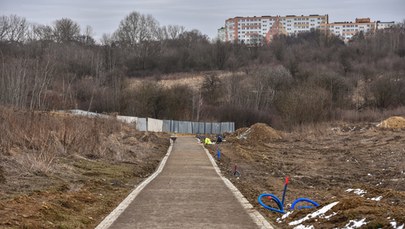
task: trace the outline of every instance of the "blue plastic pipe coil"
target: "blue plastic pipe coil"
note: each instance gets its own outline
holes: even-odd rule
[[[302,206],[298,206],[298,209],[306,209],[315,207],[319,207],[320,205],[316,202],[310,199],[306,198],[299,198],[295,200],[292,204],[290,209],[293,210],[294,210],[296,204],[300,202],[306,202],[311,204],[313,205]]]
[[[265,208],[269,210],[283,214],[285,213],[284,208],[282,203],[275,195],[271,194],[267,194],[263,193],[258,197],[258,201],[260,205],[261,205]],[[278,208],[279,209],[271,207],[262,202],[262,198],[266,198],[264,197],[269,197],[277,204]]]

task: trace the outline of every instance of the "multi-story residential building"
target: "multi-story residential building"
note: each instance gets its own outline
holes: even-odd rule
[[[328,24],[328,15],[314,15],[304,16],[288,15],[286,16],[280,16],[240,17],[230,18],[225,21],[225,41],[249,44],[260,44],[265,40],[268,44],[274,36],[279,34],[292,35],[301,32],[306,32],[320,28],[321,24]]]
[[[217,39],[223,42],[227,41],[226,40],[226,36],[225,27],[221,27],[221,28],[217,30],[218,35]]]
[[[386,29],[391,28],[395,25],[395,22],[393,21],[389,22],[385,22],[377,21],[377,28],[378,30],[382,29]]]
[[[370,20],[370,18],[356,18],[355,22],[340,22],[326,23],[321,25],[321,30],[326,31],[324,32],[329,32],[334,35],[339,37],[346,42],[350,40],[356,34],[362,32],[365,34],[367,33],[374,32],[377,28],[377,23]]]

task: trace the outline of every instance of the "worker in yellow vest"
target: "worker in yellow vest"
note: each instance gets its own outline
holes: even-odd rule
[[[205,144],[207,145],[212,144],[211,140],[207,137],[206,137],[204,141]]]

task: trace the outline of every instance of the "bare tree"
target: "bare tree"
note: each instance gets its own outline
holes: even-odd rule
[[[162,27],[163,39],[178,39],[181,34],[185,32],[185,28],[184,26],[174,25],[167,25],[169,26],[164,26]]]
[[[31,28],[31,40],[36,40],[49,41],[53,40],[53,30],[51,26],[45,25],[32,25]]]
[[[127,45],[134,46],[142,42],[147,41],[158,40],[160,32],[159,24],[153,16],[149,15],[142,15],[137,12],[132,12],[121,21],[119,27],[114,35],[118,41],[122,43]]]
[[[76,40],[80,34],[80,26],[75,22],[68,18],[62,18],[62,19],[55,21],[54,24],[53,31],[55,39],[58,42],[67,42]]]
[[[93,33],[93,28],[91,26],[87,25],[83,32],[83,33],[80,37],[79,41],[84,44],[89,45],[93,45],[95,44],[95,40],[93,39],[94,31]]]
[[[6,41],[17,42],[22,42],[25,40],[28,29],[28,24],[25,18],[17,16],[18,15],[11,15],[9,16],[1,16],[0,19],[0,40]]]

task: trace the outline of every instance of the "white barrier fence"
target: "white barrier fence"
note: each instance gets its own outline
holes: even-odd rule
[[[222,134],[226,132],[235,132],[235,126],[234,122],[196,122],[186,121],[166,120],[162,120],[150,118],[143,118],[127,116],[116,116],[116,119],[126,123],[135,125],[137,130],[141,131],[164,132],[188,133],[191,134]],[[108,115],[91,112],[84,111],[80,110],[71,110],[67,112],[77,115],[96,117],[109,118],[114,117]]]

